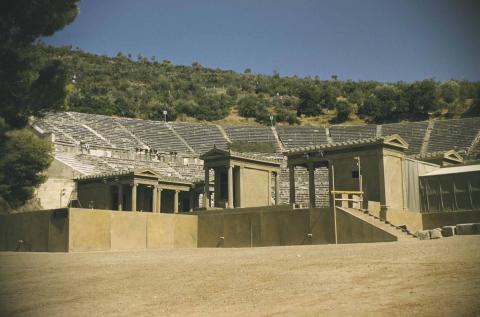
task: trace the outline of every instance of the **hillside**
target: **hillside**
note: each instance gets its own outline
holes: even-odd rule
[[[135,58],[118,52],[116,57],[99,56],[68,47],[58,48],[38,44],[34,49],[40,60],[58,59],[63,62],[72,81],[68,86],[67,110],[90,113],[131,117],[146,119],[163,119],[163,111],[167,109],[167,119],[181,121],[213,121],[226,124],[270,124],[270,115],[276,123],[303,124],[346,123],[417,121],[432,118],[450,118],[480,115],[480,83],[454,80],[440,82],[430,79],[408,83],[384,83],[372,81],[340,81],[334,74],[330,80],[281,76],[276,71],[273,75],[254,74],[247,68],[243,74],[226,70],[206,68],[196,62],[190,66],[174,65],[168,60],[157,61],[155,57],[147,58],[140,55]]]

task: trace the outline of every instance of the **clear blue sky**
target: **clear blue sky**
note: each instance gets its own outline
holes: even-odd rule
[[[167,59],[176,64],[190,64],[195,61],[207,67],[230,69],[241,72],[250,67],[253,72],[271,74],[275,69],[282,75],[315,76],[325,79],[336,73],[340,79],[392,81],[404,80],[409,81],[433,77],[438,80],[457,79],[480,80],[480,0],[452,0],[332,0],[324,1],[302,0],[215,0],[82,0],[80,4],[80,13],[72,24],[44,41],[55,46],[72,45],[92,53],[114,55],[120,51],[135,56],[139,53],[147,57],[156,56],[158,60]]]

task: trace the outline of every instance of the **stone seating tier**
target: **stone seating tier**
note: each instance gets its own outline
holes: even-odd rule
[[[116,118],[109,116],[99,115],[95,115],[80,113],[71,113],[72,115],[84,124],[96,131],[116,147],[124,149],[140,148],[144,145],[140,142],[120,124]]]
[[[433,130],[431,133],[429,142],[427,152],[442,151],[453,149],[455,149],[460,152],[469,149],[472,145],[480,129],[480,117],[475,118],[455,119],[449,120],[435,121]]]
[[[119,122],[152,149],[168,152],[171,151],[183,153],[192,153],[188,147],[164,122],[135,119],[120,118]]]
[[[428,126],[428,122],[424,121],[425,122],[416,122],[400,123],[386,124],[382,125],[382,132],[383,136],[398,134],[410,145],[406,152],[408,155],[420,153],[423,142]]]
[[[226,137],[219,126],[210,124],[186,123],[165,123],[157,121],[123,118],[68,112],[70,113],[55,113],[36,120],[35,124],[45,132],[54,132],[56,142],[69,144],[82,143],[92,146],[130,150],[148,147],[165,153],[176,152],[180,154],[197,155],[203,154],[214,146],[223,149],[227,147],[229,141],[270,142],[276,146],[277,153],[281,153],[278,142],[270,127],[229,126],[223,127]],[[430,124],[433,128],[429,132],[429,122],[410,122],[376,125],[365,125],[351,126],[331,125],[328,130],[324,127],[302,126],[279,126],[275,128],[280,141],[287,150],[294,147],[311,146],[370,137],[400,134],[409,144],[408,155],[419,154],[422,149],[427,153],[455,149],[460,152],[478,148],[475,144],[479,140],[478,136],[480,129],[480,118],[466,118],[464,119],[438,120]],[[327,138],[327,131],[331,134]]]
[[[371,138],[376,136],[376,132],[377,128],[376,125],[368,125],[350,126],[346,126],[334,125],[329,128],[331,138],[333,142],[341,142],[359,139]]]
[[[225,149],[227,146],[227,141],[217,126],[208,124],[175,123],[170,124],[176,132],[199,154],[202,154],[213,148],[214,144],[218,149]]]
[[[281,141],[284,145],[286,149],[298,147],[324,144],[328,143],[325,128],[323,127],[292,127],[277,127],[277,132]]]

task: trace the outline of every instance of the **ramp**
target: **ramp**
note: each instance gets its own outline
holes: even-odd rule
[[[409,240],[415,237],[412,233],[407,230],[405,226],[396,226],[373,215],[364,210],[344,207],[336,207],[337,217],[337,221],[338,243],[367,242],[375,242],[402,241]]]

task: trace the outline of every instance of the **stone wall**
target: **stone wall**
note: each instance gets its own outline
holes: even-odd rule
[[[117,250],[144,249],[197,247],[197,215],[191,215],[155,213],[126,212],[103,210],[76,209],[72,208],[69,213],[70,228],[69,251],[94,251]]]
[[[316,203],[317,207],[329,207],[329,177],[327,168],[317,168],[315,171],[315,181]],[[309,205],[308,175],[308,169],[297,167],[295,168],[296,202],[305,206]],[[290,183],[289,182],[289,171],[285,162],[282,166],[280,177],[280,204],[289,204]],[[275,182],[272,182],[273,186],[272,192],[274,192]],[[271,197],[275,197],[273,193]]]
[[[58,209],[54,210],[46,210],[42,211],[7,214],[0,215],[0,250],[7,251],[59,252],[64,252],[68,251],[69,226],[67,209]]]

